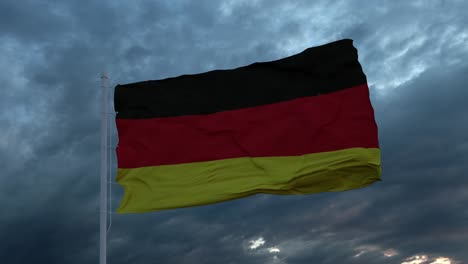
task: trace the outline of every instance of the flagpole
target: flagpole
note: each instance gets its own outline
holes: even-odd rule
[[[107,216],[108,212],[107,207],[107,179],[108,165],[107,160],[108,148],[107,144],[108,142],[108,99],[107,84],[108,76],[104,73],[102,73],[101,78],[101,86],[103,95],[103,99],[104,103],[102,117],[102,129],[101,152],[101,167],[100,190],[100,251],[99,264],[106,264],[107,250]]]

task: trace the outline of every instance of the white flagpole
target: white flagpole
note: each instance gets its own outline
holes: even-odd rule
[[[102,120],[102,129],[101,152],[101,168],[100,191],[100,258],[99,264],[106,264],[107,250],[107,216],[108,212],[107,205],[107,180],[108,164],[107,160],[108,148],[107,144],[108,142],[108,100],[107,81],[108,77],[104,72],[101,76],[101,83],[104,102]]]

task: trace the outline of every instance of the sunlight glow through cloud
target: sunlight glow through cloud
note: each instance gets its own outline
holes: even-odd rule
[[[249,241],[250,244],[249,248],[253,250],[254,249],[256,249],[261,246],[265,244],[265,240],[261,237],[256,240],[253,240]]]
[[[440,257],[438,258],[433,262],[429,263],[432,264],[452,264],[452,261],[448,258],[444,257]]]
[[[405,262],[400,263],[403,264],[420,264],[426,262],[428,259],[429,258],[425,255],[420,255],[422,256],[417,255],[406,259]]]
[[[271,253],[275,253],[280,252],[280,249],[276,247],[270,247],[272,248],[268,248],[268,251]]]
[[[388,249],[384,251],[383,254],[386,257],[392,257],[398,254],[398,252],[396,250],[392,249]]]
[[[409,258],[405,259],[406,260],[400,264],[456,264],[449,259],[451,258],[444,257],[440,257],[433,259],[428,259],[430,258],[426,255],[416,255]]]

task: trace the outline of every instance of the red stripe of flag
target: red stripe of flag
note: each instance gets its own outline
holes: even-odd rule
[[[355,87],[328,94],[301,98],[272,104],[227,111],[206,115],[195,115],[161,118],[139,119],[116,119],[119,135],[119,142],[117,153],[120,168],[132,168],[213,160],[242,157],[292,156],[357,147],[371,148],[378,147],[377,131],[367,85],[363,84]]]

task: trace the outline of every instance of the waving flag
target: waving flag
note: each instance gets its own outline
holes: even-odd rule
[[[118,163],[117,182],[126,189],[118,213],[145,212],[215,203],[261,193],[270,194],[307,194],[320,192],[341,191],[364,187],[380,179],[381,171],[377,128],[366,79],[359,62],[357,51],[349,38],[320,46],[309,48],[298,54],[275,61],[254,63],[250,65],[230,70],[217,70],[204,73],[115,86],[115,99],[116,121],[119,137],[117,151]]]

